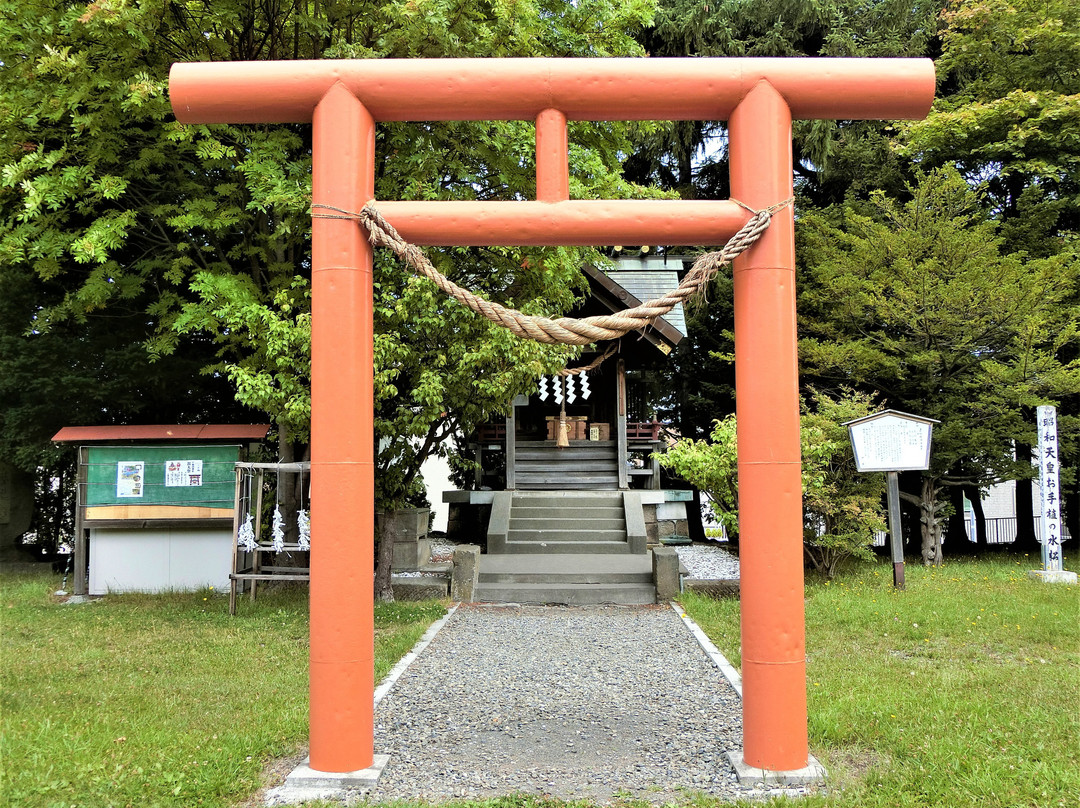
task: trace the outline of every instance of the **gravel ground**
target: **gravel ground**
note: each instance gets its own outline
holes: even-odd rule
[[[695,544],[676,547],[681,563],[687,569],[690,579],[720,579],[735,580],[739,579],[739,558],[720,543],[711,542],[704,544]]]
[[[741,746],[741,706],[737,694],[709,660],[677,615],[668,607],[507,607],[461,606],[434,640],[390,690],[375,712],[375,749],[391,758],[369,800],[423,799],[432,801],[523,793],[610,801],[617,793],[662,803],[696,791],[727,798],[763,795],[766,791],[739,787],[724,752]]]

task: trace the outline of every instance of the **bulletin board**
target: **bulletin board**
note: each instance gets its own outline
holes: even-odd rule
[[[84,499],[87,519],[151,519],[158,518],[181,519],[232,518],[235,482],[235,464],[239,457],[239,445],[88,446]]]

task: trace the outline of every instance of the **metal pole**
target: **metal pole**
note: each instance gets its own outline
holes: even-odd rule
[[[898,471],[887,471],[887,493],[889,516],[889,525],[893,570],[894,587],[898,589],[905,589],[905,576],[903,544],[900,513],[898,475]]]

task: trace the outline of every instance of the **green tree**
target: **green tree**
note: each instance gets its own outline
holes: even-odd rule
[[[881,475],[860,474],[856,471],[852,449],[844,423],[871,413],[874,401],[868,395],[845,389],[837,399],[815,391],[803,399],[800,426],[804,515],[804,551],[814,568],[833,579],[842,560],[853,557],[870,559],[875,533],[885,529],[881,503],[886,483]],[[709,495],[714,515],[734,535],[738,529],[738,471],[736,445],[737,429],[735,415],[716,420],[708,440],[680,440],[658,457],[660,464]]]
[[[880,396],[890,407],[937,419],[930,471],[923,472],[921,491],[904,495],[920,507],[923,559],[928,564],[941,563],[945,485],[981,488],[1004,479],[1030,479],[1031,467],[1013,459],[1012,440],[1032,438],[1035,426],[1025,418],[1025,411],[1039,402],[1059,400],[1080,390],[1080,362],[1059,359],[1080,337],[1075,299],[1080,267],[1072,255],[1032,258],[1023,253],[1005,253],[998,226],[981,205],[979,195],[953,169],[929,172],[911,190],[912,200],[902,205],[879,194],[866,214],[849,205],[831,213],[804,217],[803,275],[810,277],[800,297],[801,360],[813,378],[828,385],[854,385]]]
[[[871,559],[874,535],[886,529],[882,506],[886,483],[883,475],[857,472],[850,439],[845,423],[872,413],[875,409],[873,397],[844,388],[836,399],[813,390],[803,399],[800,423],[801,448],[803,464],[803,487],[805,530],[804,551],[814,568],[833,579],[839,565],[847,558]]]
[[[79,322],[63,321],[44,331],[33,326],[43,306],[62,298],[65,290],[57,280],[43,281],[25,267],[7,264],[0,269],[0,457],[36,478],[36,505],[30,530],[34,543],[46,553],[71,537],[73,527],[76,460],[74,448],[53,444],[50,439],[60,428],[71,425],[145,422],[168,423],[201,422],[217,418],[242,422],[257,420],[260,416],[237,403],[226,379],[219,377],[199,377],[199,371],[213,352],[196,342],[185,345],[167,364],[151,364],[143,343],[153,331],[146,314],[116,307],[107,312],[90,312]]]
[[[943,15],[943,51],[938,61],[939,97],[926,120],[902,125],[899,156],[919,161],[923,166],[956,165],[968,180],[984,189],[1008,251],[1023,251],[1035,257],[1078,252],[1080,225],[1080,9],[1075,2],[1062,0],[949,0]],[[1032,528],[1030,487],[1017,486],[1018,543],[1035,549],[1036,538]],[[1063,488],[1064,513],[1073,536],[1080,535],[1080,487],[1071,479]],[[1080,417],[1080,395],[1063,395],[1059,403],[1063,419]],[[1080,446],[1071,441],[1062,444],[1066,468],[1075,469],[1080,462]],[[1017,436],[1016,455],[1023,468],[1031,455],[1031,444]],[[1077,358],[1077,348],[1066,344],[1060,357],[1063,363]],[[1024,413],[1028,422],[1034,421],[1034,410]],[[1076,298],[1066,305],[1077,306]]]
[[[943,52],[937,64],[941,92],[926,120],[903,124],[901,153],[929,166],[955,164],[969,181],[980,183],[997,218],[1002,221],[1001,235],[1013,250],[1023,249],[1038,257],[1072,247],[1062,236],[1080,229],[1080,6],[1070,0],[949,0],[943,14]]]
[[[936,49],[937,17],[946,0],[723,0],[661,0],[653,24],[642,31],[641,43],[651,56],[812,57],[872,57],[933,56]],[[797,189],[803,199],[819,205],[841,202],[847,193],[867,194],[871,189],[902,188],[910,169],[890,149],[891,127],[884,121],[798,121],[794,128],[794,159]],[[677,190],[685,198],[725,198],[729,195],[727,182],[726,125],[717,121],[667,123],[644,134],[626,165],[627,178]]]
[[[652,56],[811,57],[883,57],[935,55],[937,17],[946,0],[715,0],[661,0],[653,24],[642,31],[641,44]],[[839,203],[849,196],[865,198],[872,190],[884,188],[900,194],[911,175],[911,161],[895,153],[891,146],[892,124],[880,121],[796,121],[793,129],[793,150],[798,209]],[[688,311],[688,337],[670,359],[667,387],[673,392],[663,415],[674,422],[683,436],[706,436],[717,412],[730,412],[734,406],[734,370],[731,362],[716,358],[734,353],[731,277],[718,277],[709,304]],[[729,197],[726,123],[718,121],[668,122],[641,133],[624,168],[627,179],[677,191],[684,198],[721,199]]]
[[[738,536],[738,524],[737,449],[736,445],[737,431],[735,415],[731,414],[722,419],[714,419],[712,430],[707,439],[680,439],[668,448],[666,452],[657,454],[656,458],[661,466],[671,471],[678,477],[690,483],[708,496],[713,514],[731,536]]]
[[[306,452],[309,360],[310,127],[302,126],[182,126],[173,121],[167,99],[168,66],[176,61],[467,56],[608,56],[640,53],[630,34],[647,21],[653,6],[646,0],[618,4],[449,0],[254,3],[249,0],[180,3],[163,0],[129,3],[0,0],[0,155],[0,259],[39,284],[56,283],[66,291],[55,299],[42,294],[33,319],[19,324],[22,333],[72,327],[122,308],[145,317],[139,337],[163,366],[192,345],[203,346],[206,377],[231,379],[240,401],[264,411],[276,422],[281,460],[299,459]],[[544,373],[561,366],[568,352],[513,340],[436,296],[425,282],[410,278],[390,257],[380,254],[375,267],[376,393],[380,505],[391,507],[413,496],[420,463],[450,432],[469,428]],[[533,128],[530,122],[380,124],[377,197],[392,199],[508,199],[533,196]],[[527,311],[560,314],[583,288],[578,268],[594,252],[586,250],[458,249],[432,252],[435,263],[458,282]],[[626,125],[576,123],[571,126],[571,193],[578,197],[631,195],[638,192],[618,175],[619,158],[628,148]]]

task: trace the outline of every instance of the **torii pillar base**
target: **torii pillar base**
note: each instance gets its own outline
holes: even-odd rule
[[[753,767],[745,763],[742,750],[727,751],[727,757],[735,771],[739,784],[743,786],[789,786],[793,787],[820,784],[824,782],[826,775],[826,769],[817,759],[809,754],[807,766],[794,770],[783,771],[769,770]]]
[[[350,772],[322,772],[310,768],[310,759],[306,759],[287,776],[284,785],[268,791],[266,805],[297,805],[316,800],[338,801],[361,797],[373,789],[389,761],[389,755],[375,753],[372,767]]]

